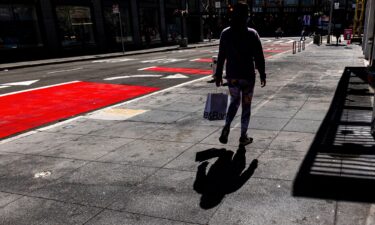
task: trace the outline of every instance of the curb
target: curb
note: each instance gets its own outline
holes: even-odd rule
[[[178,50],[191,49],[205,47],[219,46],[219,42],[215,44],[204,44],[195,46],[187,47],[175,47],[159,49],[154,50],[152,49],[140,52],[129,52],[124,54],[120,53],[112,53],[115,55],[107,55],[99,56],[97,55],[87,56],[87,58],[83,58],[71,59],[67,58],[67,60],[58,61],[44,62],[37,63],[33,64],[29,64],[10,66],[2,66],[0,63],[0,70],[18,69],[23,68],[33,67],[40,66],[56,64],[61,64],[65,63],[76,62],[87,61],[95,59],[104,59],[121,57],[135,55],[149,54],[150,53],[165,52]]]

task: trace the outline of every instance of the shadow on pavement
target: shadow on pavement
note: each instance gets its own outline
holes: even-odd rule
[[[365,68],[359,67],[351,67],[346,69],[339,83],[334,97],[329,110],[306,156],[294,181],[293,194],[295,196],[317,198],[352,201],[365,202],[375,202],[375,143],[374,138],[371,134],[371,123],[373,115],[373,105],[372,101],[374,94],[370,91],[369,84],[371,80]]]
[[[215,207],[220,203],[226,194],[232,193],[238,190],[250,179],[258,165],[258,160],[254,159],[245,171],[246,163],[246,159],[245,155],[246,151],[245,147],[239,147],[235,154],[231,151],[224,149],[225,148],[220,149],[212,148],[196,153],[196,161],[202,162],[199,166],[194,184],[194,190],[202,195],[200,203],[201,208],[208,209]],[[209,163],[208,160],[213,158],[218,158],[210,167],[207,172],[207,167]]]

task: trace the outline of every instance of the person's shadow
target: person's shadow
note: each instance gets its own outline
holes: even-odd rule
[[[201,208],[208,209],[215,207],[220,203],[226,194],[229,194],[234,192],[241,188],[253,174],[258,164],[258,160],[254,159],[246,170],[244,170],[246,166],[246,159],[245,155],[246,151],[245,147],[239,147],[236,153],[227,150],[223,148],[219,149],[213,148],[196,153],[196,161],[201,162],[199,166],[194,184],[194,190],[202,195],[200,203]],[[218,157],[218,159],[211,166],[207,172],[206,170],[209,163],[207,160]]]

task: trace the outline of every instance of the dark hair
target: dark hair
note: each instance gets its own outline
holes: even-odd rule
[[[249,11],[248,6],[246,3],[241,3],[241,2],[234,5],[232,14],[231,25],[233,27],[246,27],[248,16]]]

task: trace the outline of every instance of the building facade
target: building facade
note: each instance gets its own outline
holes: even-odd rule
[[[375,70],[375,45],[374,41],[375,35],[375,1],[367,1],[365,9],[366,9],[365,20],[364,25],[363,46],[363,50],[365,58],[369,61],[369,63],[373,70]]]
[[[0,62],[6,62],[19,60],[84,54],[101,53],[115,51],[121,51],[123,42],[126,50],[145,48],[149,47],[176,44],[182,36],[187,37],[190,43],[201,41],[203,37],[201,31],[202,23],[200,13],[200,0],[0,0]]]

